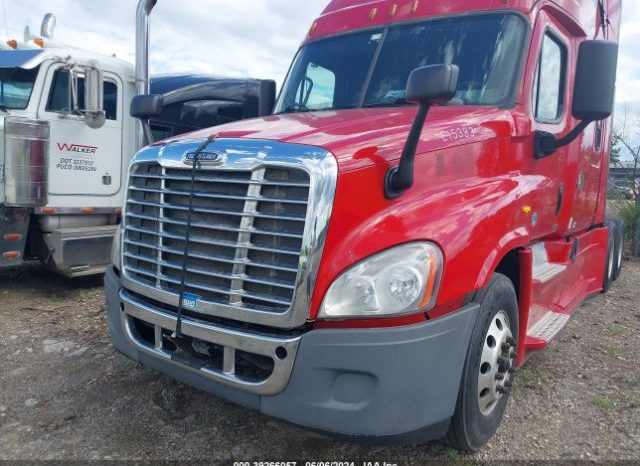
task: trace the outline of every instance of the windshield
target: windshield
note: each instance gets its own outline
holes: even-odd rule
[[[522,53],[526,30],[525,23],[519,16],[512,14],[483,14],[430,20],[418,23],[401,24],[382,29],[362,31],[309,43],[300,49],[285,84],[275,111],[281,113],[399,105],[406,104],[404,98],[406,82],[412,69],[433,64],[455,64],[461,67],[457,93],[451,104],[470,105],[504,106],[510,103]]]
[[[38,67],[33,69],[11,68],[0,68],[0,109],[25,109],[28,105],[29,101],[38,72]]]

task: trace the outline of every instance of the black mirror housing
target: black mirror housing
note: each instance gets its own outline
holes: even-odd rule
[[[614,106],[616,76],[618,53],[618,44],[609,41],[597,40],[586,40],[580,44],[575,80],[572,113],[575,118],[584,121],[597,121],[606,119],[612,115]]]
[[[618,46],[615,42],[599,40],[585,40],[580,45],[576,70],[572,111],[573,116],[581,122],[566,135],[559,139],[554,135],[543,131],[537,131],[535,139],[535,152],[536,158],[546,157],[554,153],[558,148],[566,146],[576,140],[591,122],[607,119],[613,114],[615,98],[615,88],[618,53]]]
[[[150,95],[142,95],[136,96],[132,99],[130,107],[130,115],[135,118],[146,120],[162,115],[164,104],[164,96],[157,94],[152,94]]]
[[[415,69],[411,73],[408,79],[405,94],[405,99],[410,102],[425,105],[429,105],[441,103],[445,103],[452,99],[455,95],[457,88],[459,73],[459,66],[451,64],[441,64],[437,65],[431,65]]]

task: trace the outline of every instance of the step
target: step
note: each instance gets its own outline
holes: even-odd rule
[[[27,213],[24,209],[11,209],[3,208],[0,212],[0,267],[7,266],[11,267],[20,264],[23,259],[23,254],[25,249],[29,222],[29,217]]]
[[[559,263],[550,262],[548,258],[548,254],[546,249],[544,243],[538,243],[533,245],[531,249],[533,253],[533,264],[532,277],[533,281],[543,284],[564,273],[567,269],[566,265]]]
[[[547,342],[550,342],[564,327],[570,319],[570,315],[549,311],[530,328],[527,330],[527,336],[530,337]]]

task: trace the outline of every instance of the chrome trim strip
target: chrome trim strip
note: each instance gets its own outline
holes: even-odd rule
[[[213,167],[202,166],[201,170],[247,170],[254,171],[269,167],[296,168],[305,170],[310,177],[309,196],[295,289],[290,307],[284,312],[272,312],[246,308],[240,305],[230,305],[200,301],[196,312],[207,315],[280,328],[295,328],[304,324],[308,319],[314,287],[324,248],[336,189],[338,170],[337,161],[331,153],[322,148],[266,140],[234,139],[217,139],[208,149],[221,153],[225,159],[223,164]],[[140,151],[133,159],[129,168],[129,180],[132,168],[141,163],[157,162],[164,168],[185,169],[184,157],[203,143],[203,139],[172,142],[162,146],[151,146]],[[124,288],[177,308],[179,299],[178,295],[137,281],[128,275],[124,265],[122,275]],[[247,196],[247,204],[256,199]],[[122,216],[126,219],[127,202]],[[123,227],[122,235],[126,234]]]
[[[126,337],[139,351],[179,367],[199,374],[210,380],[257,395],[270,396],[280,393],[288,384],[301,337],[277,338],[231,330],[183,318],[182,325],[182,334],[196,339],[223,346],[223,367],[219,370],[205,367],[197,369],[171,359],[171,353],[163,348],[161,333],[162,329],[175,331],[177,318],[138,301],[122,289],[119,296],[125,308],[121,314],[121,322]],[[241,379],[235,373],[235,350],[271,357],[274,362],[274,368],[270,376],[263,381],[253,382]],[[131,323],[130,316],[154,326],[154,344],[150,345],[140,341],[136,336],[136,332]],[[286,356],[283,360],[275,355],[278,348],[285,348]]]
[[[34,213],[38,215],[48,216],[65,215],[80,215],[84,216],[99,215],[121,215],[121,207],[58,207],[48,206],[46,207],[41,207],[34,209]],[[86,209],[90,209],[90,213],[82,212]],[[50,209],[54,209],[53,213]]]

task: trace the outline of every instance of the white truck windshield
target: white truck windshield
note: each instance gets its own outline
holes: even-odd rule
[[[458,90],[452,103],[462,105],[506,106],[511,103],[526,34],[526,23],[520,16],[513,14],[478,14],[400,24],[342,35],[309,43],[299,50],[274,112],[281,113],[403,105],[406,82],[411,71],[416,68],[433,64],[457,64],[460,68]]]
[[[25,109],[28,105],[29,101],[38,72],[38,67],[32,69],[12,68],[0,68],[0,109]]]

